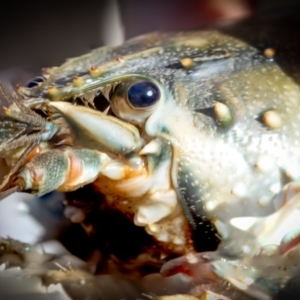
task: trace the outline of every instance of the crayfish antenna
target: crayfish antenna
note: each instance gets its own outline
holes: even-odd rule
[[[7,190],[0,192],[0,201],[14,193],[19,192],[21,192],[21,190],[19,186],[15,186],[11,188],[10,188]]]
[[[11,186],[11,182],[14,180],[12,178],[14,177],[23,164],[27,156],[34,148],[37,144],[37,142],[34,142],[26,148],[18,160],[5,177],[0,185],[0,200],[2,199],[1,197],[1,193],[5,193],[5,192],[10,190],[9,186]],[[19,184],[15,185],[18,189],[18,191],[22,191],[21,185]]]
[[[12,104],[13,102],[13,100],[9,96],[6,91],[4,87],[0,81],[0,93],[6,101],[7,103]]]

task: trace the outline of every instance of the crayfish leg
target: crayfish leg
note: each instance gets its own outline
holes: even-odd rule
[[[75,149],[68,147],[64,147],[57,149],[49,150],[33,157],[21,170],[16,176],[13,185],[14,187],[18,187],[19,191],[29,191],[40,196],[55,190],[64,191],[71,191],[83,186],[95,180],[98,176],[103,166],[110,160],[107,155],[94,150],[84,149]]]

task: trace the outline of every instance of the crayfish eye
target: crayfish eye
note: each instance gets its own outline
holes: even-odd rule
[[[40,77],[35,77],[37,78],[34,78],[27,83],[26,86],[27,88],[31,88],[36,86],[40,83],[44,81],[44,79]]]
[[[133,107],[138,108],[143,108],[151,106],[155,104],[160,98],[160,93],[159,89],[154,83],[145,81],[139,81],[141,82],[137,82],[130,86],[127,93],[127,97],[128,101]]]
[[[116,116],[124,120],[140,124],[144,122],[153,112],[157,107],[158,102],[162,100],[162,94],[161,87],[154,82],[146,80],[137,79],[126,80],[118,84],[113,90],[110,96],[111,109]]]

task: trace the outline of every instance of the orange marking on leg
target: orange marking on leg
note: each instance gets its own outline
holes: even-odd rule
[[[64,152],[66,153],[64,154],[68,156],[69,162],[69,169],[66,175],[66,177],[63,184],[58,188],[58,190],[63,191],[73,190],[74,186],[77,187],[78,183],[78,179],[81,175],[83,171],[83,165],[81,159],[75,154],[69,151]]]
[[[25,163],[29,162],[32,159],[36,156],[40,154],[42,151],[43,149],[44,151],[44,146],[43,148],[40,144],[36,146],[27,156],[25,160]]]

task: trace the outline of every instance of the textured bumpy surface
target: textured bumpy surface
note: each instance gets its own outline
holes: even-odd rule
[[[272,299],[280,293],[298,270],[300,232],[298,222],[300,163],[299,131],[300,119],[299,105],[300,101],[300,41],[296,17],[280,21],[252,22],[196,31],[172,33],[155,33],[135,38],[118,47],[103,47],[83,56],[67,60],[62,66],[44,69],[43,74],[17,90],[22,98],[5,96],[7,102],[0,126],[0,156],[6,159],[10,171],[0,186],[4,196],[17,190],[42,195],[55,190],[66,192],[65,214],[73,223],[80,223],[91,238],[99,255],[97,273],[126,274],[142,294],[147,286],[152,293],[162,294],[189,293],[181,299],[229,299]],[[176,276],[159,291],[145,279],[136,279],[159,271],[162,265],[161,274]],[[67,291],[69,286],[56,274],[39,270],[51,283],[60,282]],[[97,289],[103,277],[95,278],[90,283],[96,296],[101,298]],[[183,290],[174,288],[178,279]],[[161,299],[179,299],[175,295]],[[74,273],[69,279],[76,281]],[[156,277],[156,284],[163,279]]]

